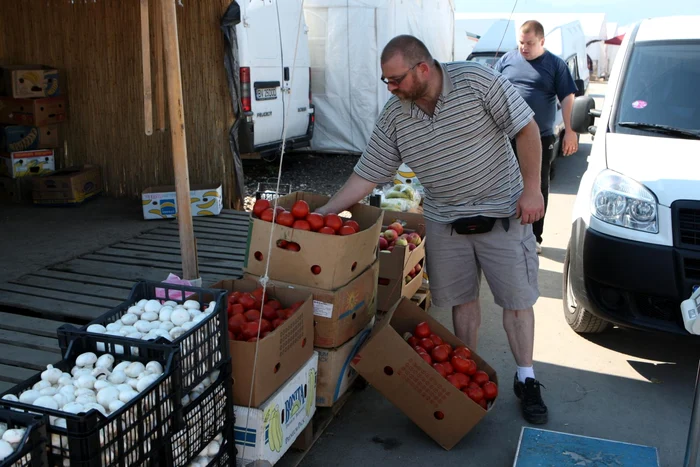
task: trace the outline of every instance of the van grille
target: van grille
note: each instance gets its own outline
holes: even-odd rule
[[[700,246],[700,209],[682,208],[678,210],[678,223],[680,239],[680,243],[682,244],[694,246]]]

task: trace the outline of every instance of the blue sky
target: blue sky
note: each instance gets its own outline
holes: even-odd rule
[[[652,16],[685,15],[700,15],[700,0],[517,0],[516,12],[531,12],[535,13],[552,12],[607,13],[607,21],[625,25]],[[461,13],[476,12],[510,12],[516,0],[488,0],[484,1],[468,0],[455,0],[456,11]]]

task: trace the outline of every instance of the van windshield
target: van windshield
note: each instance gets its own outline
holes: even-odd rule
[[[622,85],[616,113],[615,130],[620,133],[675,137],[690,137],[700,134],[700,41],[667,41],[636,44],[632,52]]]
[[[497,56],[494,52],[482,55],[472,55],[468,61],[473,61],[489,67],[492,69],[503,54],[500,52]]]

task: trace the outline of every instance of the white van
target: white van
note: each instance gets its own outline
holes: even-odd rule
[[[570,23],[549,29],[545,25],[545,49],[563,59],[568,65],[578,89],[577,96],[584,94],[587,89],[589,81],[589,74],[586,59],[586,45],[582,27],[578,20]],[[469,61],[475,61],[491,67],[507,52],[518,48],[516,29],[513,21],[502,19],[495,22],[479,39],[468,58]],[[562,143],[565,131],[565,126],[561,109],[561,104],[557,101],[557,111],[555,115],[554,130],[555,140],[550,162],[553,176],[554,166],[552,162],[558,157],[562,155]]]
[[[240,21],[236,26],[240,88],[240,104],[242,108],[243,118],[238,128],[238,134],[241,153],[260,153],[264,155],[275,155],[281,148],[284,121],[287,117],[286,143],[285,150],[309,146],[314,130],[314,109],[312,104],[309,48],[307,30],[302,11],[302,0],[235,0],[240,9]]]
[[[581,180],[572,214],[572,232],[565,259],[563,274],[564,314],[570,326],[578,333],[603,332],[610,324],[687,335],[679,306],[700,283],[700,77],[700,16],[683,17],[645,19],[625,35],[611,73],[602,110],[596,112],[592,97],[584,96],[576,98],[572,120],[575,132],[595,134],[587,169]]]

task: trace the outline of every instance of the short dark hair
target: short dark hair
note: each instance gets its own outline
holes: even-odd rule
[[[539,22],[535,20],[529,20],[524,22],[521,27],[521,31],[525,33],[534,32],[536,36],[540,39],[545,37],[543,25]]]
[[[384,48],[381,55],[381,63],[385,63],[396,55],[401,54],[406,62],[413,64],[426,61],[429,65],[433,63],[433,59],[425,44],[416,37],[409,35],[399,35],[390,40]]]

